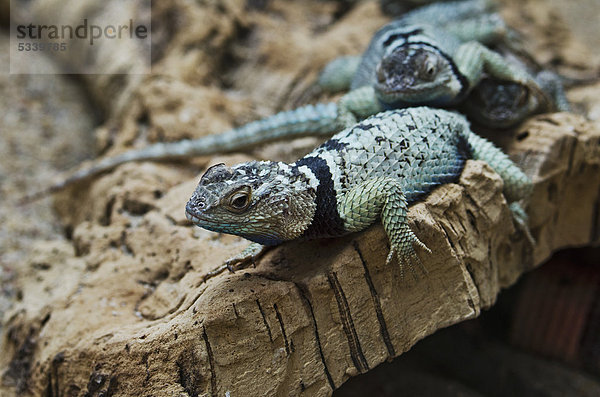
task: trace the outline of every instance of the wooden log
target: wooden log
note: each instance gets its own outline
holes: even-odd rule
[[[40,254],[54,276],[37,283],[51,285],[55,292],[44,302],[35,305],[27,298],[9,320],[3,346],[4,385],[12,384],[33,395],[96,395],[102,391],[108,395],[309,395],[326,396],[351,377],[366,372],[386,360],[392,359],[435,330],[474,317],[493,304],[500,289],[510,286],[523,273],[544,261],[553,251],[566,247],[596,244],[600,241],[600,129],[571,113],[540,117],[522,126],[510,148],[513,156],[527,166],[536,186],[529,209],[536,244],[533,248],[515,226],[502,193],[502,180],[482,161],[469,161],[458,183],[442,186],[410,209],[411,227],[433,252],[419,254],[429,274],[402,278],[398,266],[384,266],[389,244],[381,226],[342,238],[284,244],[268,253],[255,267],[203,281],[205,273],[245,245],[241,239],[213,234],[191,226],[184,218],[182,208],[195,183],[195,178],[171,188],[163,198],[147,198],[148,184],[141,183],[108,192],[110,205],[102,224],[91,219],[74,228],[75,256],[66,247],[42,247]],[[117,178],[132,178],[134,171],[166,179],[172,171],[165,166],[132,165],[96,183],[115,186]]]
[[[493,304],[500,289],[510,286],[523,273],[542,263],[553,251],[566,247],[598,244],[600,237],[600,127],[570,113],[539,117],[523,126],[507,147],[533,178],[536,186],[528,211],[536,244],[533,248],[513,224],[498,176],[483,162],[469,161],[458,183],[442,186],[410,210],[411,226],[433,253],[418,252],[429,273],[415,281],[409,273],[403,280],[397,266],[384,266],[388,242],[380,225],[345,238],[286,244],[271,251],[253,268],[203,281],[204,274],[248,244],[241,239],[200,230],[187,223],[182,210],[197,181],[198,167],[130,163],[86,186],[81,186],[55,199],[73,241],[39,242],[17,280],[23,296],[4,320],[0,353],[1,394],[64,396],[129,395],[199,396],[204,395],[328,395],[350,377],[363,373],[409,349],[415,342],[443,327],[471,318]],[[139,141],[194,137],[226,129],[233,121],[240,123],[300,102],[321,66],[336,55],[361,52],[373,32],[386,21],[374,2],[363,2],[323,31],[312,25],[311,12],[332,17],[337,8],[328,2],[273,2],[269,13],[247,12],[243,1],[197,3],[174,1],[154,4],[160,54],[149,75],[141,79],[109,74],[84,77],[89,97],[105,109],[107,128],[99,133],[103,148],[119,151]],[[531,2],[532,15],[525,25],[542,38],[561,31],[553,17],[543,23],[549,31],[538,28],[539,2]],[[61,11],[74,2],[36,0],[32,12]],[[258,109],[244,111],[225,88],[229,85]],[[561,37],[543,48],[549,54],[574,47]],[[248,157],[230,156],[210,161],[238,162]],[[77,22],[82,14],[75,12],[66,16]],[[107,74],[115,64],[106,63]],[[232,66],[231,59],[244,61]]]

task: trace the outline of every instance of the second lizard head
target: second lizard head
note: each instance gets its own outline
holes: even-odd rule
[[[509,128],[514,126],[522,121],[531,114],[538,102],[530,103],[537,99],[525,85],[515,82],[503,80],[495,79],[487,77],[482,80],[471,92],[464,103],[464,108],[468,116],[475,121],[487,126],[492,126],[495,128]]]
[[[445,105],[452,102],[461,92],[463,85],[455,69],[453,62],[436,48],[419,43],[412,43],[398,46],[394,48],[389,48],[387,52],[382,58],[377,67],[376,72],[375,90],[380,100],[387,104],[393,104],[399,102],[412,104]]]

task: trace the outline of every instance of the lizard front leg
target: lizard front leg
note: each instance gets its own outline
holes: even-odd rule
[[[351,91],[340,98],[338,104],[336,121],[338,128],[343,129],[352,126],[361,120],[384,110],[379,100],[376,95],[374,87],[370,86],[365,86]]]
[[[220,266],[210,271],[203,276],[203,281],[205,281],[220,274],[226,270],[228,270],[233,273],[237,270],[243,269],[253,263],[267,251],[269,247],[256,243],[251,243],[248,247],[238,254],[228,259]]]
[[[471,41],[461,45],[458,49],[454,57],[457,66],[460,71],[468,80],[471,88],[477,85],[483,77],[484,72],[491,77],[503,80],[511,81],[522,84],[528,87],[537,86],[535,82],[525,71],[509,62],[499,54],[489,49],[480,43],[475,41]]]
[[[504,183],[503,193],[509,203],[528,199],[531,194],[533,187],[531,179],[504,153],[492,143],[474,133],[467,128],[462,132],[467,142],[471,156],[475,160],[482,160],[489,164],[500,176]]]
[[[349,90],[351,85],[352,79],[358,68],[361,61],[361,56],[343,56],[335,59],[327,64],[319,76],[317,84],[323,90],[330,92],[337,92]]]
[[[408,204],[397,179],[386,177],[381,177],[368,180],[355,187],[343,195],[338,201],[338,211],[344,223],[344,227],[349,233],[364,230],[380,217],[391,246],[386,262],[388,265],[396,255],[400,265],[402,278],[404,276],[404,265],[407,265],[415,278],[417,277],[414,264],[418,265],[425,273],[426,271],[416,253],[413,245],[417,245],[430,252],[432,252],[414,235],[407,222],[407,210]]]
[[[500,42],[508,38],[517,39],[518,37],[516,33],[507,27],[504,21],[500,15],[496,13],[492,13],[465,20],[455,21],[443,27],[446,31],[450,32],[465,42],[475,41],[485,44],[492,44]]]

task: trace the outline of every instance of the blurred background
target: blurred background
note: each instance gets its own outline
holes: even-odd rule
[[[92,199],[76,191],[66,194],[58,208],[51,197],[29,205],[19,205],[16,198],[49,184],[60,173],[89,159],[157,141],[191,138],[216,132],[316,99],[310,88],[320,67],[337,55],[361,53],[375,30],[394,16],[413,7],[419,1],[356,1],[330,0],[301,2],[258,0],[197,1],[171,0],[148,3],[133,10],[142,20],[151,21],[152,42],[103,48],[101,42],[93,53],[83,48],[59,54],[39,52],[35,61],[17,65],[25,74],[10,74],[10,23],[61,15],[68,23],[90,13],[104,20],[118,19],[123,6],[121,1],[55,0],[0,1],[0,318],[23,298],[24,291],[39,290],[38,305],[42,305],[61,274],[59,269],[49,272],[48,255],[63,255],[72,251],[73,229],[94,205]],[[546,264],[524,276],[516,285],[500,294],[496,305],[479,318],[445,329],[418,343],[410,352],[344,384],[334,395],[339,397],[367,395],[476,396],[600,396],[600,249],[582,248],[556,253]],[[575,111],[598,123],[600,119],[600,86],[597,80],[600,68],[600,0],[500,0],[503,16],[522,36],[524,44],[538,62],[570,78],[588,79],[590,83],[573,87],[568,94]],[[318,142],[308,137],[291,145],[268,145],[252,153],[266,157],[293,158]],[[200,158],[180,178],[190,177],[206,163]],[[77,74],[73,72],[93,65],[94,74]],[[163,189],[176,183],[176,179],[162,184]],[[0,336],[6,332],[0,322]]]

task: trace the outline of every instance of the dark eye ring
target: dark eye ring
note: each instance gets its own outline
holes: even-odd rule
[[[247,205],[248,201],[248,196],[245,194],[240,194],[231,199],[231,204],[232,206],[239,209],[243,208]]]
[[[242,211],[246,209],[249,205],[250,201],[250,193],[247,191],[238,191],[230,196],[228,202],[228,206],[231,210],[236,211]]]

